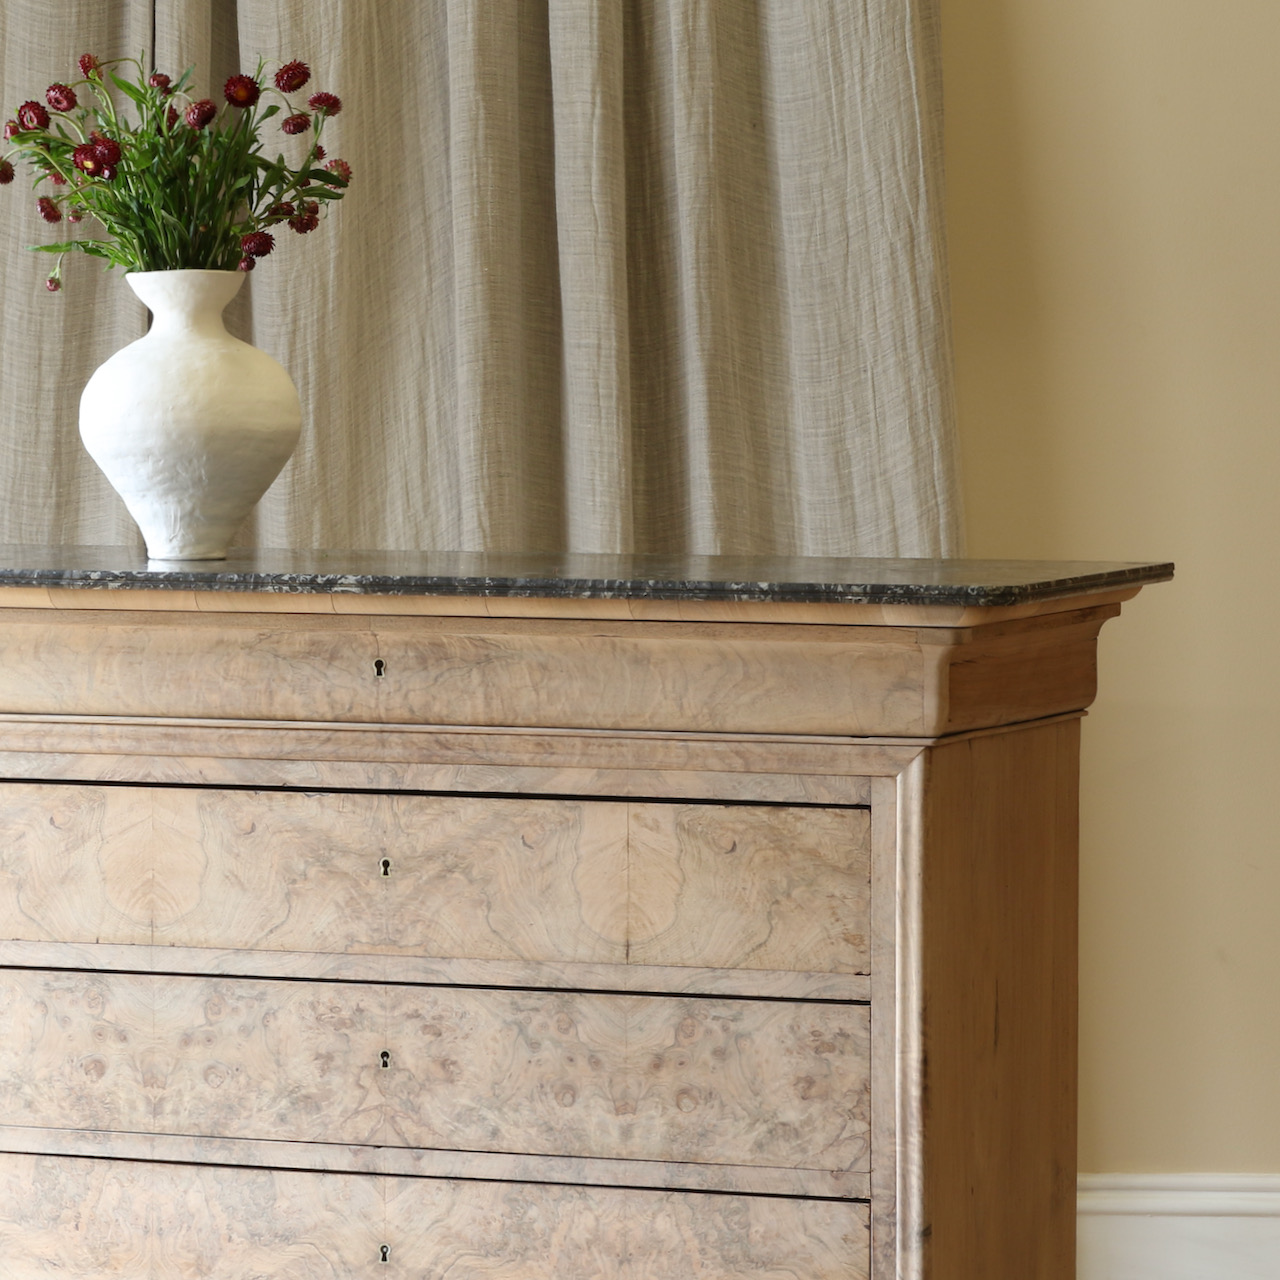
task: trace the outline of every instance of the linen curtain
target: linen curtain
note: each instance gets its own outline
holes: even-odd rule
[[[228,312],[231,329],[281,360],[303,394],[304,441],[237,541],[260,546],[950,556],[959,550],[940,187],[938,57],[932,0],[249,0],[76,0],[51,10],[33,0],[0,0],[0,43],[5,111],[73,73],[77,55],[149,52],[171,74],[194,63],[199,86],[217,99],[224,78],[265,58],[309,62],[315,87],[339,93],[345,107],[326,129],[326,149],[353,165],[353,187],[317,232],[302,238],[285,229]],[[85,259],[69,260],[62,294],[43,292],[44,260],[20,247],[47,238],[22,177],[0,194],[0,540],[141,544],[123,508],[78,446],[78,393],[94,366],[146,327],[145,312],[118,276]]]

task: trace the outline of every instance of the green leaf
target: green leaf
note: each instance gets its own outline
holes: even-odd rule
[[[124,94],[140,107],[146,106],[147,102],[145,92],[137,88],[112,72],[108,71],[108,77],[118,90]]]
[[[73,241],[51,244],[26,246],[33,251],[51,253],[65,253],[77,247],[82,242]]]

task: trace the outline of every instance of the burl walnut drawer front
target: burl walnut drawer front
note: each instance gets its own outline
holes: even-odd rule
[[[869,1272],[869,1216],[866,1204],[679,1192],[315,1173],[0,1154],[0,1252],[7,1280],[73,1276],[141,1280],[196,1276],[206,1280],[414,1280],[446,1276],[451,1280],[647,1280],[664,1275],[706,1280],[866,1280]]]
[[[477,960],[669,966],[849,974],[868,973],[869,816],[866,810],[651,802],[251,791],[192,788],[3,783],[0,792],[6,832],[0,847],[0,939],[175,946],[257,951],[464,957]]]
[[[8,1124],[112,1131],[851,1171],[868,1169],[868,1008],[796,1002],[409,987],[0,969],[0,1116]]]
[[[915,733],[926,731],[921,675],[930,661],[912,637],[877,628],[737,626],[730,630],[679,623],[635,623],[464,618],[307,617],[87,612],[50,617],[47,611],[0,610],[0,710],[19,713],[243,720],[726,732]]]

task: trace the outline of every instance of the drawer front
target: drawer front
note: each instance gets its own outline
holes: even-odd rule
[[[869,819],[866,810],[678,803],[249,791],[147,787],[0,783],[0,807],[7,838],[0,850],[0,939],[161,945],[241,950],[462,957],[475,960],[672,966],[843,974],[868,973]]]
[[[868,1280],[869,1218],[866,1204],[709,1194],[258,1170],[0,1154],[0,1255],[11,1280],[155,1280],[175,1276],[199,1276],[206,1280],[358,1280],[421,1280],[425,1276],[448,1276],[450,1280],[654,1280],[658,1277],[693,1276],[706,1280]]]
[[[0,979],[0,1123],[47,1127],[844,1171],[868,1170],[869,1009],[817,1003],[506,991],[2,970]]]
[[[417,618],[293,618],[259,615],[121,614],[5,610],[0,619],[0,708],[17,713],[284,721],[850,735],[928,733],[924,704],[925,658],[913,632],[848,628],[735,626],[731,632],[682,624]]]

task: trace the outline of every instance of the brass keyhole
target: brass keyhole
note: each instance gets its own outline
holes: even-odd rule
[[[383,857],[380,864],[381,870],[381,875],[384,877],[389,877],[391,872],[391,859]]]
[[[382,1244],[380,1247],[380,1263],[389,1263],[389,1254],[390,1250],[388,1244]]]
[[[390,1058],[389,1051],[383,1050],[380,1055],[380,1064],[383,1069],[389,1069],[390,1063]]]
[[[386,671],[386,662],[380,658],[374,661],[374,677],[380,679],[385,677]]]

